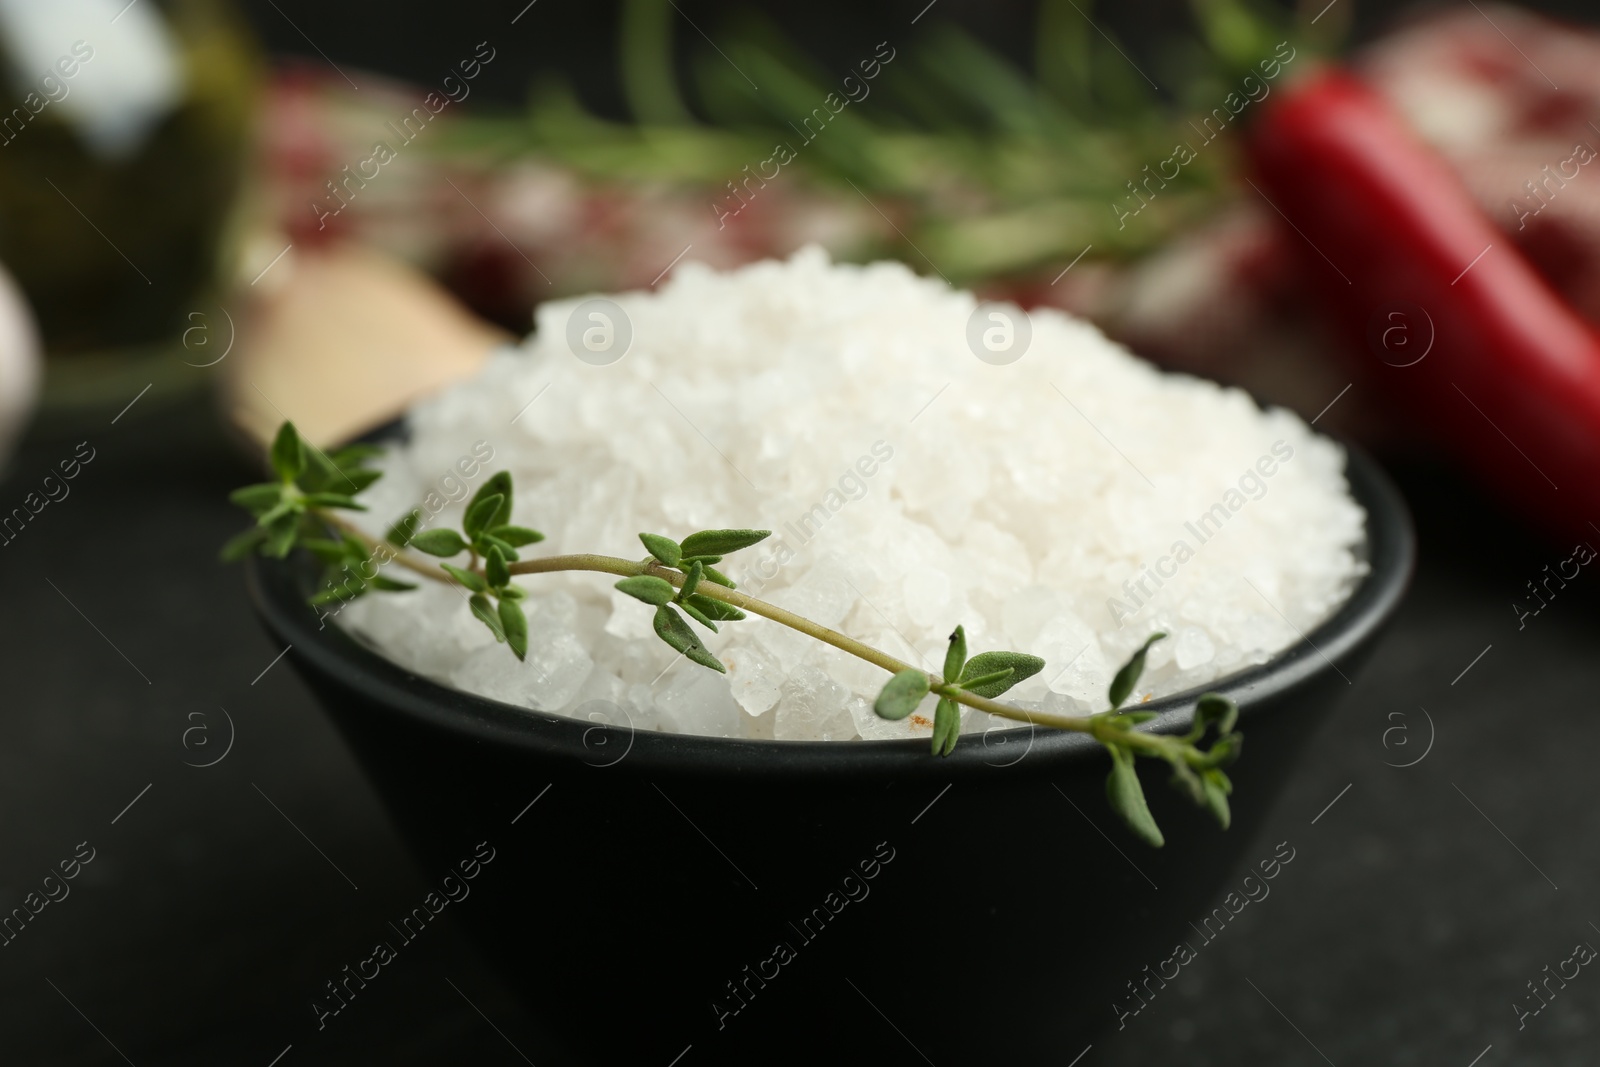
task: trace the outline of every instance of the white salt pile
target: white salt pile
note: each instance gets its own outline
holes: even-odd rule
[[[1153,630],[1172,634],[1153,647],[1137,699],[1193,688],[1267,660],[1337,609],[1362,573],[1363,511],[1348,495],[1342,450],[1286,410],[1261,411],[1244,392],[1156,370],[1069,315],[1035,310],[1024,356],[1004,366],[974,355],[992,321],[971,296],[893,263],[838,266],[810,248],[791,258],[721,274],[687,263],[659,291],[615,295],[633,336],[623,359],[605,366],[576,358],[567,338],[577,299],[544,305],[523,351],[501,355],[476,379],[416,406],[411,440],[379,461],[388,475],[364,495],[373,533],[420,502],[439,514],[432,524],[459,528],[462,503],[493,470],[510,469],[517,485],[513,521],[547,533],[523,558],[586,551],[641,559],[640,530],[680,538],[701,528],[771,528],[773,538],[724,562],[742,589],[936,672],[951,628],[964,623],[970,650],[1013,649],[1045,658],[1045,670],[1007,695],[1021,705],[1069,714],[1101,709],[1113,671]],[[928,737],[933,703],[901,722],[880,721],[870,709],[885,672],[754,615],[703,639],[729,668],[726,677],[680,659],[651,633],[652,609],[616,591],[605,574],[563,573],[525,577],[531,652],[522,664],[470,615],[461,590],[426,582],[418,592],[370,595],[347,606],[337,620],[394,661],[423,675],[511,704],[660,731],[780,739]],[[1009,724],[966,709],[966,731]]]

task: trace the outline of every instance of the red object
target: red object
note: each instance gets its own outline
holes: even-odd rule
[[[1373,90],[1345,72],[1327,68],[1273,94],[1251,135],[1249,153],[1260,191],[1293,227],[1284,233],[1361,358],[1363,374],[1356,387],[1382,389],[1398,417],[1416,418],[1504,496],[1555,532],[1599,539],[1600,481],[1600,340],[1479,208],[1450,166],[1423,143]]]

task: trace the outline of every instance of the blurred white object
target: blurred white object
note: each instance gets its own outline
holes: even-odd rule
[[[41,373],[39,339],[29,310],[9,274],[0,267],[0,472],[5,469],[15,444],[25,426],[38,395]]]
[[[10,80],[17,92],[29,94],[23,103],[33,114],[52,104],[58,107],[90,149],[104,159],[122,159],[136,151],[159,120],[183,100],[186,78],[178,43],[161,11],[154,5],[111,0],[0,0],[0,35],[11,63]]]

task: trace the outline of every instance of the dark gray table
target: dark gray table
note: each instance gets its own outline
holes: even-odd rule
[[[35,432],[0,488],[0,508],[10,509],[83,439],[96,451],[61,502],[49,504],[0,554],[0,628],[5,668],[0,720],[0,909],[14,908],[85,841],[95,859],[0,951],[0,1061],[9,1064],[236,1064],[461,1063],[552,1063],[548,1049],[446,913],[320,1032],[309,1000],[430,888],[428,873],[415,869],[343,744],[252,619],[238,571],[215,561],[216,546],[240,524],[224,493],[249,475],[200,401],[165,409],[146,399],[116,423]],[[1510,603],[1528,579],[1567,555],[1528,536],[1493,504],[1439,469],[1401,470],[1423,545],[1417,584],[1390,637],[1321,736],[1251,855],[1288,840],[1297,853],[1263,901],[1250,906],[1122,1031],[1111,1030],[1080,1064],[1446,1064],[1519,1065],[1587,1064],[1600,978],[1583,972],[1520,1032],[1512,1004],[1584,939],[1600,946],[1600,816],[1589,809],[1600,792],[1596,577],[1584,572],[1520,632]],[[975,989],[960,1000],[972,1021],[1005,1013]]]

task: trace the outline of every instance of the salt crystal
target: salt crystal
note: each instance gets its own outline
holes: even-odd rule
[[[673,732],[728,737],[739,736],[743,716],[739,706],[732,698],[727,681],[719,674],[707,670],[679,668],[670,673],[655,695],[655,705],[660,714],[662,725]]]
[[[724,650],[721,659],[727,669],[730,688],[733,697],[747,714],[757,716],[769,710],[779,701],[784,676],[777,662],[757,645],[749,644]]]
[[[451,673],[448,680],[459,688],[493,699],[515,704],[523,703],[521,682],[524,672],[524,665],[508,655],[501,649],[485,648],[461,661]]]
[[[1003,625],[1010,639],[1017,648],[1024,649],[1032,646],[1045,626],[1062,611],[1061,598],[1055,591],[1045,586],[1031,585],[1016,591],[1004,602]]]
[[[1046,660],[1042,674],[1050,691],[1073,698],[1074,712],[1103,710],[1106,690],[1114,670],[1104,654],[1095,631],[1071,613],[1062,613],[1044,626],[1028,651]]]
[[[775,715],[774,733],[778,739],[801,740],[807,739],[840,740],[855,736],[855,722],[845,705],[851,693],[815,666],[801,667],[791,676]]]
[[[867,740],[902,740],[914,738],[927,738],[931,736],[931,725],[937,698],[930,695],[912,716],[898,720],[887,720],[877,716],[872,706],[873,701],[863,697],[851,697],[845,705],[855,725],[855,732]]]
[[[1186,625],[1178,631],[1174,645],[1173,659],[1179,671],[1186,671],[1211,661],[1215,655],[1215,648],[1205,631],[1193,625]]]
[[[627,689],[626,683],[610,671],[596,668],[591,670],[582,683],[560,710],[562,714],[571,714],[579,707],[591,703],[620,707]],[[581,718],[586,716],[574,715]]]
[[[654,694],[650,686],[642,684],[633,684],[627,688],[622,706],[629,718],[630,723],[637,729],[659,729],[660,715],[655,703]]]
[[[593,661],[578,638],[558,621],[536,612],[528,622],[528,633],[526,701],[531,708],[550,710],[561,707],[569,701],[582,685],[593,667]]]
[[[924,569],[916,569],[906,576],[903,587],[906,611],[911,622],[920,627],[940,626],[949,616],[950,582],[947,576],[941,573]]]

